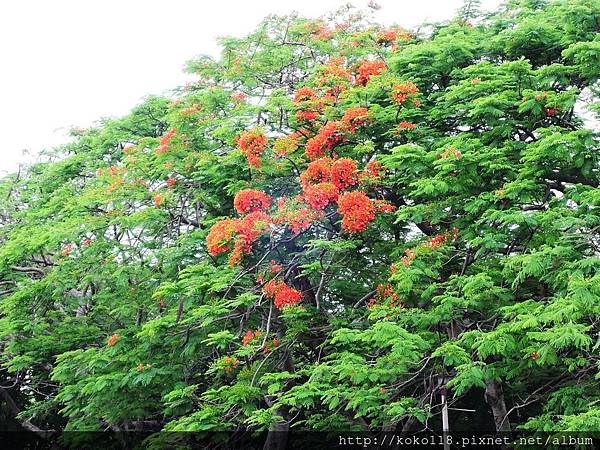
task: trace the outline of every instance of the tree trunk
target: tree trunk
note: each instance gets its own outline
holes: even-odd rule
[[[276,414],[284,418],[282,421],[277,422],[270,427],[262,450],[285,450],[287,446],[289,424],[286,420],[285,422],[286,412],[281,409],[276,410]],[[269,398],[265,397],[267,404],[272,404]]]
[[[507,411],[502,386],[500,383],[495,380],[488,380],[486,383],[486,387],[484,396],[487,404],[491,407],[494,418],[495,427],[497,432],[509,432],[511,429],[509,420],[507,416]]]
[[[43,430],[33,424],[28,420],[20,420],[16,418],[17,415],[21,410],[6,389],[0,386],[0,396],[4,401],[13,414],[15,418],[25,430],[32,432],[36,434],[43,439],[46,439],[51,436],[54,430]]]
[[[287,446],[289,427],[289,421],[285,420],[289,417],[289,412],[287,407],[281,407],[276,410],[276,415],[282,417],[282,420],[272,425],[269,429],[263,450],[285,450]],[[295,372],[295,364],[289,352],[286,352],[284,360],[284,369],[291,373]],[[269,396],[264,396],[265,401],[269,407],[274,406],[273,398]],[[279,330],[278,336],[283,337],[283,330]]]
[[[285,422],[278,422],[269,429],[268,433],[267,438],[263,447],[263,450],[285,450],[287,445],[287,433],[289,429],[289,425]]]

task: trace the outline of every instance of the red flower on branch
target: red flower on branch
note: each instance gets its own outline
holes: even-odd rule
[[[153,197],[153,202],[156,208],[160,207],[164,200],[163,196],[160,194],[155,194]]]
[[[301,200],[297,198],[295,199],[283,199],[278,202],[278,209],[274,223],[280,224],[284,224],[289,227],[294,234],[298,234],[307,229],[316,221],[322,218],[322,212],[314,209],[304,204]]]
[[[267,195],[264,192],[252,189],[240,190],[235,196],[234,201],[234,207],[239,214],[246,214],[258,211],[263,211],[268,209],[271,203],[271,198]]]
[[[403,307],[404,303],[400,299],[397,293],[393,291],[393,286],[388,283],[384,284],[379,284],[376,288],[376,302],[383,303],[386,301],[389,301],[389,307]]]
[[[357,184],[358,180],[358,170],[356,161],[350,158],[340,158],[332,161],[330,172],[331,174],[331,182],[340,190],[344,190]]]
[[[327,182],[331,180],[331,167],[333,160],[328,157],[324,157],[315,160],[310,163],[306,169],[300,176],[300,180],[303,185],[315,183]]]
[[[437,159],[446,159],[452,157],[458,159],[462,157],[462,153],[454,147],[450,147],[443,152],[437,156]]]
[[[176,128],[172,128],[163,136],[162,136],[159,142],[159,146],[156,150],[156,154],[161,154],[167,152],[172,139],[176,132]]]
[[[403,266],[407,267],[416,257],[416,253],[414,250],[410,249],[406,249],[405,252],[406,256],[401,258],[401,263],[402,261]]]
[[[384,165],[381,163],[377,161],[372,161],[367,164],[367,165],[364,172],[366,176],[371,178],[378,179],[383,175],[386,169]]]
[[[114,334],[110,336],[107,341],[107,345],[111,347],[115,345],[120,339],[120,337],[118,334]]]
[[[328,85],[334,84],[340,86],[340,90],[343,84],[347,84],[353,78],[345,66],[346,60],[341,57],[332,57],[323,67],[322,72],[318,79],[319,85],[330,84]]]
[[[275,274],[280,272],[284,269],[283,268],[280,264],[273,260],[269,262],[269,270],[273,273]]]
[[[393,100],[400,106],[408,99],[416,95],[419,91],[417,86],[413,82],[409,81],[405,81],[397,85],[393,88],[392,95]],[[416,98],[412,101],[414,105],[419,107],[420,103],[415,103]]]
[[[228,251],[230,248],[230,241],[234,238],[236,227],[236,219],[223,219],[215,223],[210,230],[207,236],[207,245],[208,251],[212,256],[216,256],[221,253]]]
[[[290,287],[282,280],[272,279],[263,286],[263,291],[267,297],[273,299],[277,309],[282,309],[287,306],[294,306],[302,301],[302,293],[295,289]]]
[[[342,229],[351,233],[360,232],[364,231],[371,222],[375,219],[375,215],[377,211],[390,212],[396,209],[387,202],[379,200],[375,202],[364,193],[360,191],[351,191],[343,194],[338,198],[339,213],[343,215],[342,222]]]
[[[339,190],[333,183],[327,182],[305,185],[303,189],[303,199],[313,208],[319,210],[323,209],[337,200],[339,194]]]
[[[304,110],[298,110],[295,114],[296,120],[299,122],[312,122],[316,120],[318,118],[319,114],[318,112],[310,110],[306,110],[302,109]]]
[[[375,207],[371,199],[364,193],[360,191],[352,191],[341,194],[338,200],[339,213],[343,215],[342,222],[342,229],[351,233],[360,232],[364,231],[367,227],[375,218]]]
[[[407,130],[409,131],[413,130],[416,126],[414,123],[406,121],[401,121],[398,125],[397,127],[396,134],[400,134],[405,131]]]
[[[247,99],[247,94],[246,94],[243,92],[236,92],[231,95],[231,99],[235,101],[243,102],[244,101]]]
[[[63,248],[61,253],[63,257],[65,257],[69,256],[72,251],[74,247],[72,243],[69,243]]]
[[[356,108],[351,108],[347,109],[341,121],[350,131],[350,132],[354,133],[358,127],[364,126],[370,122],[369,113],[367,108],[363,107],[358,107]]]
[[[237,235],[232,253],[230,254],[229,261],[230,266],[233,266],[241,261],[243,255],[248,254],[252,251],[252,247],[257,238],[262,234],[272,221],[271,217],[262,211],[253,211],[243,218],[235,221],[235,231]]]
[[[237,143],[241,150],[246,153],[249,165],[256,168],[260,168],[261,165],[260,158],[266,147],[268,141],[266,137],[260,129],[255,128],[255,129],[249,131],[245,131],[237,138]]]
[[[309,87],[300,87],[296,92],[294,98],[294,102],[295,104],[299,104],[303,102],[314,100],[316,97],[315,93],[313,89]]]
[[[307,141],[305,148],[306,155],[312,160],[322,157],[326,152],[330,152],[332,150],[338,145],[346,139],[342,132],[339,122],[330,122],[322,127],[316,135]]]
[[[275,307],[281,310],[285,307],[298,305],[302,300],[302,293],[286,285],[282,289],[277,292],[274,299],[274,303]]]
[[[242,345],[246,345],[250,343],[253,339],[260,337],[263,333],[259,330],[248,330],[244,336],[242,340]]]
[[[235,357],[225,356],[223,360],[224,364],[224,371],[227,373],[231,373],[233,370],[238,368],[239,364],[239,360]]]
[[[355,85],[366,86],[370,80],[372,76],[380,75],[387,67],[384,61],[379,60],[373,61],[365,60],[360,63],[356,70],[357,74],[355,81]]]
[[[398,32],[395,30],[382,30],[377,34],[376,39],[377,43],[380,44],[384,45],[388,45],[394,42],[398,39]]]

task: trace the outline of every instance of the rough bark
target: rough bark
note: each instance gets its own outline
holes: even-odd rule
[[[485,395],[485,400],[492,410],[495,426],[497,432],[506,432],[511,431],[510,422],[507,416],[507,410],[503,392],[502,386],[497,380],[488,380],[486,383]]]
[[[289,423],[285,419],[288,413],[281,408],[276,410],[276,414],[284,418],[284,420],[277,422],[270,427],[262,450],[285,450],[287,446]],[[265,399],[268,405],[271,406],[273,401],[266,395]]]

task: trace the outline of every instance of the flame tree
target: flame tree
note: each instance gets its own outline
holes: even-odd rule
[[[187,67],[199,76],[170,99],[150,97],[124,118],[107,120],[93,129],[73,129],[73,142],[58,150],[58,157],[28,167],[1,181],[0,286],[1,413],[8,423],[40,433],[47,430],[231,430],[241,435],[248,430],[379,430],[412,432],[441,428],[440,392],[447,388],[451,406],[478,412],[452,412],[452,430],[599,430],[598,384],[599,236],[598,68],[600,64],[600,3],[591,0],[545,1],[513,0],[488,15],[467,7],[456,19],[412,32],[397,27],[383,28],[369,21],[369,15],[347,9],[326,20],[271,16],[246,38],[224,38],[221,59],[198,58]]]

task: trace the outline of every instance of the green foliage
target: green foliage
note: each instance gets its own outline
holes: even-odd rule
[[[363,13],[343,8],[332,21],[287,17],[268,17],[254,33],[242,38],[223,38],[221,59],[198,58],[187,65],[198,81],[176,92],[173,99],[149,97],[124,118],[107,120],[96,128],[72,130],[73,142],[57,150],[53,162],[41,162],[0,180],[0,385],[20,409],[17,419],[45,429],[70,430],[136,429],[210,432],[301,428],[321,430],[415,430],[419,423],[440,429],[440,390],[447,387],[454,406],[475,408],[486,427],[493,428],[502,409],[489,399],[492,387],[500,384],[509,426],[537,431],[597,431],[600,427],[598,368],[600,297],[600,160],[598,127],[583,107],[599,113],[598,89],[600,3],[596,0],[510,1],[493,13],[481,13],[477,1],[467,1],[453,21],[429,25],[417,33],[374,25]],[[306,207],[310,141],[336,123],[340,139],[321,155],[357,164],[348,192],[364,194],[367,202],[354,212],[360,229],[348,228],[348,215],[335,200],[317,212]],[[240,190],[259,190],[270,198],[260,230],[243,222],[249,217],[233,202]],[[249,130],[267,139],[255,165],[239,137]],[[289,299],[297,292],[302,300],[284,308],[268,288],[284,281]],[[360,83],[360,66],[378,60],[380,69]],[[367,110],[364,123],[347,123],[346,113]],[[313,89],[315,99],[299,100],[294,97],[301,87]],[[464,428],[464,413],[455,410],[452,423]],[[224,224],[234,227],[213,241],[215,229]],[[316,118],[302,118],[302,113],[316,112]]]

